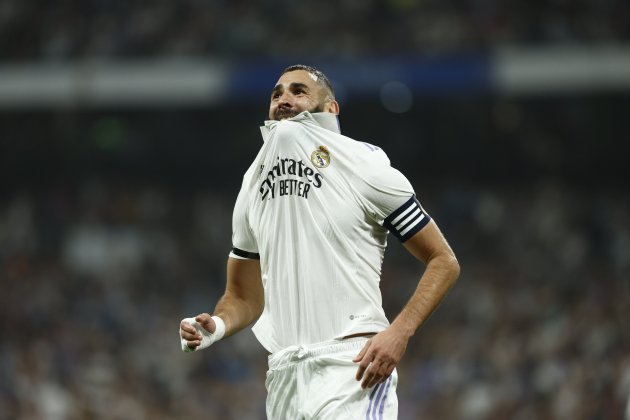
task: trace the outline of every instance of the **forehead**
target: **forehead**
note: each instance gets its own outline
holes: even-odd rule
[[[301,83],[306,85],[310,87],[317,87],[317,77],[313,75],[307,71],[303,70],[295,70],[283,74],[278,80],[277,85],[289,85],[292,83]]]

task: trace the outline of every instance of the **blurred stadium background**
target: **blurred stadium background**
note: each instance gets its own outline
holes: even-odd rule
[[[623,419],[630,387],[630,210],[628,159],[630,148],[630,5],[626,0],[481,1],[349,0],[312,2],[188,0],[184,1],[0,0],[0,419],[264,419],[266,354],[248,331],[200,354],[181,354],[176,332],[180,318],[211,309],[222,290],[231,234],[231,213],[242,175],[260,146],[258,127],[266,116],[269,90],[286,64],[315,64],[332,77],[342,106],[341,123],[344,134],[384,147],[394,165],[410,177],[424,205],[445,231],[463,265],[462,278],[435,316],[414,338],[400,367],[400,419]],[[413,289],[421,269],[396,241],[390,241],[382,278],[384,304],[393,318]]]

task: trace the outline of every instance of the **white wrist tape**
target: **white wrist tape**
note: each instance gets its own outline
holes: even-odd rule
[[[181,338],[181,329],[180,331],[181,347],[183,352],[191,352],[207,348],[214,343],[222,339],[225,333],[225,323],[220,317],[216,316],[210,317],[214,320],[216,328],[214,333],[209,332],[193,318],[186,318],[181,321],[186,322],[193,326],[202,336],[201,344],[195,348],[190,348],[187,344],[187,340]]]

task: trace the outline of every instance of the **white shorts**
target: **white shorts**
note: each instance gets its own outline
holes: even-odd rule
[[[291,346],[269,356],[269,369],[267,373],[266,386],[268,393],[266,407],[268,420],[393,420],[397,419],[398,403],[396,394],[397,378],[396,369],[386,381],[369,389],[362,389],[355,377],[358,367],[352,360],[359,352],[367,341],[364,336],[342,340],[337,340],[305,346]]]

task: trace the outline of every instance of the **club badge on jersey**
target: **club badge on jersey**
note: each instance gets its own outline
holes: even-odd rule
[[[324,146],[319,146],[318,150],[313,151],[311,155],[311,161],[316,167],[321,168],[325,168],[329,166],[331,158],[328,149]]]

